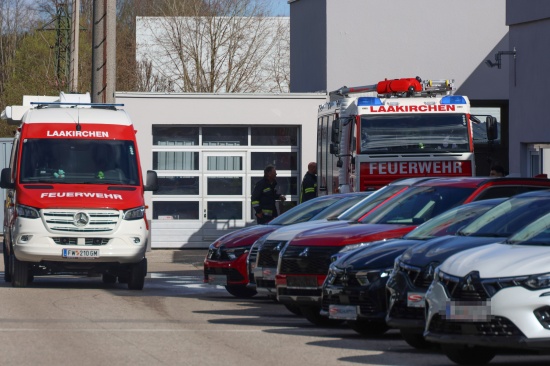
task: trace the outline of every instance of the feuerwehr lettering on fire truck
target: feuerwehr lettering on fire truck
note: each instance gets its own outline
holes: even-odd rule
[[[113,194],[90,192],[42,192],[40,196],[43,198],[85,198],[106,199],[119,200],[123,200],[123,197],[119,194]]]
[[[369,174],[390,175],[402,175],[425,174],[463,174],[463,162],[459,161],[419,161],[409,162],[405,161],[403,162],[372,162],[368,164]]]
[[[109,138],[109,133],[106,131],[72,131],[68,130],[64,131],[58,131],[56,130],[52,131],[48,130],[46,135],[49,137],[83,137],[87,138],[94,137]]]

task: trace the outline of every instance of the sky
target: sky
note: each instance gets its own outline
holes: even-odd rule
[[[289,0],[271,0],[275,3],[273,7],[275,11],[276,12],[272,15],[278,15],[289,16],[290,5],[286,2]]]

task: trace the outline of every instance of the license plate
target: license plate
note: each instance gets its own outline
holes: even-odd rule
[[[446,317],[450,320],[463,321],[482,322],[490,320],[491,314],[491,309],[490,302],[486,301],[482,302],[461,302],[449,301],[446,306]]]
[[[317,288],[317,277],[315,276],[287,276],[287,286],[290,287],[294,287],[305,288],[303,287]]]
[[[227,284],[227,276],[225,275],[208,275],[208,284],[213,285],[226,286]]]
[[[356,320],[358,312],[357,310],[357,306],[345,305],[329,305],[329,318],[333,319],[352,320]]]
[[[409,292],[407,295],[407,306],[409,307],[420,308],[424,308],[425,306],[425,294],[423,293],[413,292]]]
[[[65,248],[63,249],[62,250],[62,257],[65,258],[74,258],[87,259],[98,258],[100,257],[100,253],[98,249],[69,249]]]

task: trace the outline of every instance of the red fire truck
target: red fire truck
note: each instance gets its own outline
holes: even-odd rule
[[[458,176],[475,176],[474,148],[472,123],[481,123],[478,118],[470,114],[470,103],[468,97],[453,94],[454,80],[423,80],[418,77],[380,81],[373,85],[354,87],[344,87],[329,93],[330,101],[320,106],[318,113],[318,143],[317,154],[319,195],[341,192],[374,190],[396,179],[423,176],[457,177]],[[487,140],[495,140],[498,134],[496,117],[486,116]]]

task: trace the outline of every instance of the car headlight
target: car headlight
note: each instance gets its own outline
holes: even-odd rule
[[[368,244],[366,243],[357,243],[359,244],[354,244],[345,246],[337,253],[346,253],[356,249],[364,246]]]
[[[540,274],[531,276],[528,278],[523,282],[524,284],[527,288],[536,290],[541,289],[550,288],[550,273],[543,273],[545,274]]]
[[[244,254],[248,252],[250,248],[251,247],[247,246],[245,247],[225,248],[225,252],[228,258],[228,259],[233,260],[237,259],[239,257]]]
[[[125,220],[136,220],[141,219],[144,217],[145,213],[145,206],[135,208],[124,211],[123,218]]]
[[[356,274],[357,281],[363,286],[366,286],[379,280],[382,278],[388,277],[392,270],[393,269],[389,268],[387,269],[358,271]]]
[[[39,211],[33,207],[21,205],[16,205],[17,216],[25,218],[35,219],[40,217]]]

